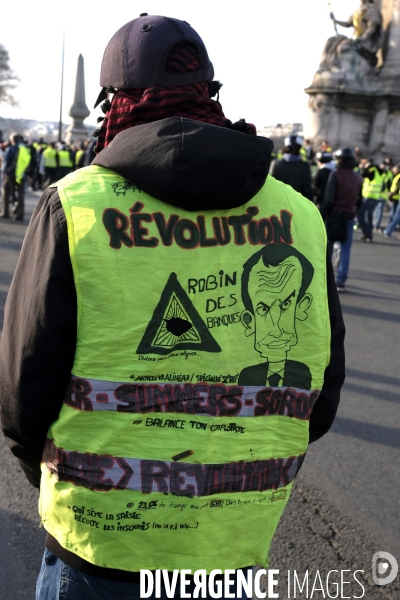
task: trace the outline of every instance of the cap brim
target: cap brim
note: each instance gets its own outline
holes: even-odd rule
[[[94,106],[95,109],[102,101],[106,100],[108,96],[107,94],[106,87],[103,87],[99,94]]]

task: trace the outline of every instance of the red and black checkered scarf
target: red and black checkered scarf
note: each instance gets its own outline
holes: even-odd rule
[[[164,87],[156,86],[145,89],[130,89],[116,91],[110,104],[107,100],[105,104],[107,110],[100,129],[94,132],[99,134],[95,152],[98,153],[111,142],[118,133],[128,128],[174,116],[179,116],[223,127],[232,128],[249,134],[256,135],[256,127],[242,120],[234,124],[225,117],[219,102],[211,99],[209,86],[208,82],[202,81],[197,83],[188,85]],[[167,59],[166,68],[166,73],[177,73],[194,72],[200,69],[196,48],[188,42],[181,42],[172,49]]]

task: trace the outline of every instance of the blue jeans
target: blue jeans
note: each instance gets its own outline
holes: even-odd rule
[[[389,236],[392,234],[396,227],[400,222],[400,202],[397,202],[397,207],[392,219],[386,228],[385,233]]]
[[[381,221],[383,214],[384,208],[387,200],[381,199],[376,203],[376,206],[373,215],[373,227],[377,230],[380,226]]]
[[[377,205],[377,200],[369,198],[365,198],[358,212],[358,221],[361,228],[363,232],[364,236],[372,239],[373,219],[373,214],[375,209]]]
[[[83,573],[68,566],[49,551],[45,549],[36,588],[36,600],[135,600],[140,598],[140,584],[114,581]],[[185,586],[185,591],[193,596],[195,585]],[[161,600],[167,600],[165,588],[161,584]],[[178,600],[181,598],[178,581],[174,598]],[[236,584],[230,586],[230,592],[235,594],[236,600]],[[249,600],[244,591],[242,595],[243,600]],[[155,599],[155,590],[149,599]],[[206,599],[211,599],[207,591]],[[246,570],[244,573],[247,579]],[[198,596],[201,598],[201,591]]]
[[[347,239],[343,242],[340,243],[340,257],[338,267],[337,276],[336,280],[338,284],[345,284],[348,277],[351,249],[354,229],[355,219],[348,219],[347,224]],[[329,250],[331,257],[333,250],[333,242],[329,242]]]
[[[396,212],[399,202],[399,200],[392,200],[392,203],[389,214],[389,220],[388,225],[392,221]]]

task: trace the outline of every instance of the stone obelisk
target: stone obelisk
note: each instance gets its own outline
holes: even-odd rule
[[[85,97],[84,64],[83,56],[80,53],[78,60],[75,88],[74,100],[69,110],[68,114],[72,118],[72,122],[67,129],[66,138],[66,143],[71,143],[71,141],[84,141],[89,137],[86,129],[84,125],[84,120],[89,116],[90,112],[86,104]]]

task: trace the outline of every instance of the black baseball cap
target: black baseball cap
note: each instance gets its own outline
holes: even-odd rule
[[[116,32],[108,43],[103,56],[100,78],[102,89],[96,102],[95,107],[107,97],[107,89],[110,87],[118,89],[138,89],[151,87],[156,85],[163,86],[185,85],[205,81],[212,81],[214,74],[214,70],[203,41],[194,29],[185,21],[163,16],[149,15],[143,12],[140,17],[127,23]],[[165,67],[168,56],[172,48],[177,44],[184,41],[192,43],[197,49],[200,67],[200,71],[183,73],[166,73]]]
[[[284,139],[284,146],[289,147],[293,146],[297,146],[301,147],[303,144],[304,140],[299,135],[295,134],[290,136],[289,136]]]
[[[334,155],[335,159],[345,161],[353,160],[355,159],[353,150],[349,147],[344,147],[339,149],[334,153]]]
[[[332,161],[333,160],[333,156],[331,152],[322,151],[318,151],[315,156],[316,160],[319,162],[323,164],[326,164]]]

